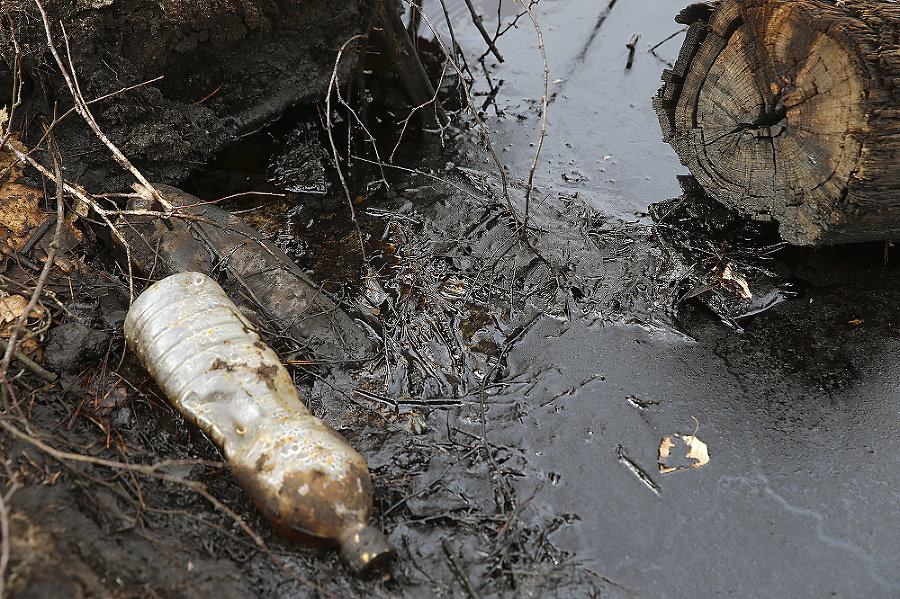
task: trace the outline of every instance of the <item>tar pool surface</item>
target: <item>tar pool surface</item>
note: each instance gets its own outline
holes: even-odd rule
[[[565,523],[550,534],[552,542],[613,583],[610,591],[624,596],[675,597],[724,595],[765,597],[900,596],[898,485],[900,478],[900,373],[895,356],[900,344],[892,269],[873,259],[861,264],[841,260],[842,249],[806,254],[800,262],[816,264],[817,277],[797,275],[803,292],[747,323],[743,332],[728,328],[708,314],[697,315],[688,329],[639,317],[608,319],[601,311],[540,318],[507,356],[509,371],[502,390],[490,397],[490,413],[515,407],[519,425],[487,419],[490,440],[522,449],[527,458],[517,495],[531,498],[529,513],[537,520],[548,514],[565,514]],[[651,102],[664,67],[677,56],[682,36],[649,50],[681,27],[672,21],[685,2],[543,0],[533,8],[542,31],[549,66],[550,94],[547,131],[534,179],[546,206],[574,197],[600,212],[625,221],[646,222],[647,205],[679,195],[675,174],[687,173],[662,140]],[[501,84],[487,121],[499,154],[519,187],[527,178],[540,132],[542,61],[531,22],[524,19],[502,38],[503,63],[487,57],[492,81]],[[673,434],[694,435],[708,445],[709,463],[661,475],[657,462],[663,437]],[[471,54],[483,51],[478,33],[460,26],[457,33]],[[630,41],[639,33],[632,68],[626,69]]]

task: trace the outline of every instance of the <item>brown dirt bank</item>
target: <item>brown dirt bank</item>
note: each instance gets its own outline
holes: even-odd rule
[[[101,0],[85,1],[45,0],[44,5],[53,28],[55,45],[64,59],[69,52],[83,95],[88,101],[116,94],[90,106],[102,129],[150,179],[174,184],[228,141],[261,126],[294,104],[314,102],[324,96],[339,48],[346,40],[365,29],[371,11],[358,1],[262,0],[227,1],[183,0]],[[12,128],[25,127],[29,137],[43,134],[36,117],[42,115],[48,121],[72,107],[72,98],[50,54],[40,12],[32,0],[14,0],[4,4],[0,43],[4,59],[0,67],[0,88],[11,90],[17,67],[22,71],[22,104]],[[67,178],[110,191],[112,183],[129,183],[82,121],[72,114],[58,125]],[[350,53],[341,62],[345,74],[356,61]]]

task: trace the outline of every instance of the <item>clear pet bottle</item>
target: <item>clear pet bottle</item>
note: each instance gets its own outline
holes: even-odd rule
[[[351,568],[359,573],[381,568],[390,560],[390,550],[381,532],[366,525],[372,504],[372,485],[366,462],[334,429],[309,413],[281,361],[215,281],[201,273],[178,273],[152,285],[131,305],[124,326],[127,343],[175,407],[220,446],[237,482],[280,534],[303,540],[338,545]]]

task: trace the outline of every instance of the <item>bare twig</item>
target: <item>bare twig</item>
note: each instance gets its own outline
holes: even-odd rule
[[[67,37],[63,29],[63,33],[72,73],[69,73],[56,49],[47,15],[40,0],[34,0],[41,14],[49,48],[72,95],[75,105],[75,109],[83,118],[95,134],[111,151],[116,161],[133,175],[145,187],[149,189],[154,198],[167,210],[173,210],[171,206],[108,138],[99,127],[77,85]],[[103,211],[88,195],[84,190],[76,186],[63,182],[62,187],[83,204],[95,209],[110,229],[112,233],[124,246],[126,252],[130,298],[134,297],[131,254],[127,242],[109,218],[110,211]],[[38,169],[46,178],[53,178],[45,168],[32,158],[12,145],[8,140],[4,140],[4,145],[15,153],[19,159]]]
[[[511,22],[501,29],[502,23],[502,7],[500,1],[497,4],[497,26],[492,41],[495,42],[510,29],[516,28],[520,18],[526,15],[526,12],[521,12],[516,15]],[[478,59],[480,63],[491,50],[486,50]],[[528,0],[528,6],[533,7],[540,0]]]
[[[2,138],[0,138],[0,147],[6,145],[12,134],[12,124],[16,112],[16,108],[21,104],[21,87],[20,56],[21,52],[15,34],[13,21],[8,9],[7,3],[3,2],[2,7],[9,21],[10,27],[10,35],[14,48],[13,67],[13,86],[10,107],[5,125],[0,122],[0,133],[2,133]],[[14,164],[11,164],[0,172],[0,177],[8,171],[13,168]]]
[[[650,48],[649,50],[651,53],[662,45],[666,42],[672,39],[678,35],[687,31],[688,27],[684,27],[671,34]]]
[[[73,68],[71,74],[66,68],[56,48],[53,38],[51,29],[46,12],[40,0],[33,0],[37,6],[41,14],[47,39],[47,44],[57,64],[75,102],[75,108],[96,135],[108,148],[117,162],[128,171],[144,186],[151,190],[155,199],[168,208],[166,202],[150,183],[131,163],[101,130],[91,112],[78,85]],[[66,46],[70,67],[72,66],[71,54],[67,34],[63,28],[63,38]]]
[[[542,116],[541,119],[541,131],[532,164],[529,170],[528,180],[525,195],[525,214],[524,218],[523,229],[527,230],[527,225],[529,217],[530,198],[533,187],[533,179],[541,149],[543,140],[546,135],[546,125],[548,106],[548,92],[549,70],[541,29],[529,5],[522,0],[524,8],[532,22],[538,37],[538,43],[543,63],[543,91],[541,101]]]
[[[334,161],[335,167],[338,173],[358,236],[362,261],[366,263],[365,242],[364,237],[359,224],[351,194],[340,164],[340,157],[333,137],[331,100],[332,96],[332,90],[337,88],[338,69],[343,53],[351,43],[365,38],[361,35],[355,35],[346,41],[340,49],[335,61],[326,97],[326,127]]]
[[[395,67],[397,74],[404,85],[413,103],[418,105],[413,112],[430,105],[432,109],[423,112],[422,115],[426,126],[430,129],[440,131],[448,122],[448,118],[437,98],[437,93],[428,77],[398,13],[388,0],[377,0],[377,10],[387,42],[384,47]],[[410,3],[413,9],[424,15],[419,6]]]
[[[446,0],[440,0],[445,20],[451,39],[453,50],[453,57],[463,57],[460,45],[457,42],[451,18],[446,4]]]
[[[632,37],[628,44],[625,44],[629,51],[628,57],[626,63],[626,70],[630,70],[632,68],[637,44],[640,38],[640,34],[636,32]]]
[[[8,461],[4,460],[4,466],[6,467],[8,480],[10,485],[5,494],[0,494],[0,597],[6,597],[5,589],[6,577],[6,571],[10,557],[10,535],[9,512],[8,504],[13,495],[21,486],[11,469]]]
[[[449,544],[446,538],[441,539],[442,548],[450,563],[451,567],[463,586],[470,599],[479,599],[480,595],[476,591],[468,577],[464,573]]]
[[[424,110],[430,104],[438,104],[438,92],[435,90],[433,97],[426,102],[413,108],[407,116],[401,121],[402,127],[396,143],[388,160],[393,162],[395,155],[401,144],[401,142],[408,126],[414,115],[420,110]],[[440,89],[446,75],[447,69],[447,64],[445,62],[437,88]],[[444,128],[440,127],[438,131],[443,139]]]
[[[452,467],[466,459],[476,452],[477,448],[471,450],[459,458],[457,461],[450,464],[429,484],[423,488],[411,494],[404,497],[383,512],[382,517],[385,518],[397,508],[404,504],[408,501],[431,490],[437,483],[439,483]]]
[[[6,346],[0,366],[0,375],[6,375],[16,345],[16,341],[25,323],[40,299],[41,292],[46,282],[53,265],[58,250],[64,219],[63,182],[59,153],[51,137],[50,142],[50,152],[53,158],[55,175],[57,208],[55,233],[47,251],[47,257],[28,304],[14,326]]]
[[[513,496],[512,492],[507,485],[502,472],[495,458],[487,437],[486,410],[486,389],[494,374],[503,361],[510,348],[528,331],[542,314],[537,314],[528,322],[512,332],[505,342],[500,352],[492,366],[482,379],[479,392],[479,403],[480,439],[482,447],[487,457],[506,500],[512,502]]]
[[[505,169],[494,149],[486,126],[479,115],[468,85],[462,85],[466,96],[467,106],[480,130],[487,149],[496,165],[501,178],[502,188],[502,197],[506,201],[507,206],[517,222],[521,221],[517,213],[510,203],[508,189],[508,183]],[[444,53],[446,58],[462,81],[466,80],[464,73],[453,57],[439,33],[426,14],[423,11],[422,16]],[[409,4],[422,10],[420,6],[410,0],[404,0]]]
[[[120,211],[116,210],[107,210],[101,207],[84,189],[77,185],[63,180],[63,189],[80,201],[85,203],[100,216],[111,230],[113,234],[118,240],[123,241],[124,238],[113,223],[109,220],[109,216],[117,216]],[[15,154],[20,161],[27,164],[39,172],[45,177],[49,179],[55,179],[54,175],[45,167],[27,153],[23,152],[9,141],[3,145]],[[171,216],[174,208],[165,214]],[[167,202],[165,202],[166,207],[171,205]]]
[[[366,123],[365,108],[365,99],[361,100],[361,106],[360,111],[362,115],[357,113],[343,96],[339,85],[337,85],[336,75],[333,71],[332,78],[329,84],[329,95],[333,91],[339,103],[346,108],[368,138],[377,159],[374,163],[378,166],[382,180],[386,182],[386,178],[383,170],[384,164],[382,160],[376,143],[376,139],[369,129]],[[351,38],[342,48],[336,60],[335,66],[337,66],[344,48],[355,38]],[[369,34],[354,37],[363,40],[364,49],[368,41]],[[326,125],[331,122],[327,120]],[[330,127],[329,134],[331,134]]]
[[[473,22],[487,44],[490,50],[498,60],[500,63],[505,62],[502,56],[499,52],[490,36],[483,26],[483,17],[478,14],[471,0],[464,0],[471,14]]]
[[[57,378],[56,374],[47,370],[32,360],[18,349],[13,349],[13,356],[39,377],[49,382],[54,382]],[[0,351],[5,352],[7,351],[8,343],[5,339],[0,339]]]

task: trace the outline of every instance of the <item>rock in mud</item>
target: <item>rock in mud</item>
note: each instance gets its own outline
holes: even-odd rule
[[[44,364],[54,372],[69,372],[78,368],[83,362],[101,358],[106,352],[109,345],[109,335],[105,332],[93,329],[79,322],[70,322],[56,327],[50,332],[48,342],[44,351]]]

